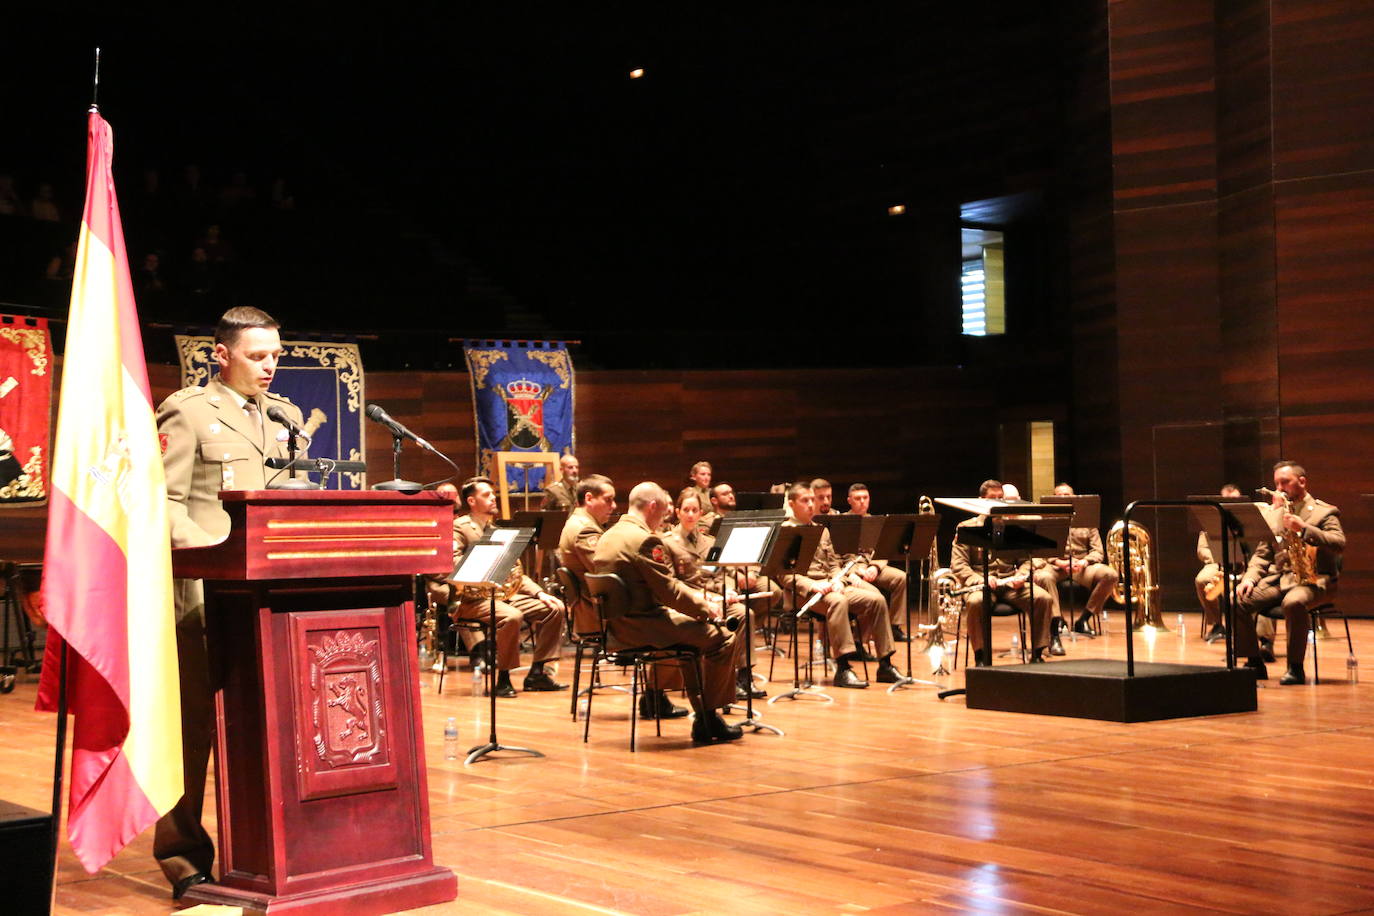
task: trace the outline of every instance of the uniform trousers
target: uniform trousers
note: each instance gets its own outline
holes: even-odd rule
[[[1303,664],[1307,647],[1307,636],[1310,626],[1308,609],[1325,600],[1335,590],[1323,588],[1319,585],[1297,586],[1285,590],[1276,582],[1260,581],[1246,598],[1241,600],[1235,617],[1236,631],[1234,638],[1235,655],[1241,658],[1253,657],[1259,655],[1257,620],[1268,621],[1267,617],[1258,615],[1275,607],[1280,607],[1286,623],[1287,639],[1287,663],[1290,668],[1300,668]]]
[[[1029,613],[1031,630],[1032,648],[1046,648],[1050,641],[1050,626],[1055,604],[1049,592],[1039,586],[1029,582],[1014,589],[1004,586],[993,590],[995,600],[1005,602]],[[979,588],[965,596],[966,623],[971,643],[975,651],[983,648],[983,623],[985,615],[983,604],[983,590]]]
[[[1118,575],[1115,569],[1106,564],[1094,563],[1076,571],[1073,577],[1075,583],[1090,590],[1085,609],[1092,614],[1100,614],[1106,601],[1111,595],[1118,581]],[[1070,578],[1067,570],[1048,564],[1034,571],[1034,583],[1047,592],[1053,601],[1053,614],[1062,615],[1058,584]]]
[[[1195,590],[1202,609],[1202,636],[1206,636],[1214,626],[1223,626],[1220,598],[1208,599],[1206,595],[1206,588],[1212,583],[1220,569],[1216,564],[1205,564],[1195,578]],[[1267,617],[1258,617],[1253,624],[1258,638],[1272,639],[1275,632],[1274,621]]]
[[[507,601],[499,599],[495,602],[496,624],[496,662],[498,670],[507,671],[520,667],[520,629],[522,620],[527,621],[531,629],[534,642],[532,662],[545,662],[559,658],[563,634],[563,615],[536,597],[518,594]],[[491,598],[466,597],[459,603],[456,618],[466,620],[489,620],[492,611]],[[464,630],[464,643],[469,649],[481,638]]]
[[[860,632],[871,636],[878,658],[884,658],[894,651],[890,619],[887,602],[880,591],[869,583],[854,584],[850,583],[838,592],[827,592],[811,611],[825,618],[832,657],[838,659],[857,651],[855,636],[850,624],[850,614],[854,615],[860,627]]]
[[[661,608],[653,612],[623,616],[607,623],[608,649],[645,646],[667,648],[678,645],[690,646],[700,650],[704,682],[700,680],[694,665],[658,664],[658,687],[671,690],[677,685],[664,685],[662,676],[675,667],[696,712],[703,722],[707,713],[731,704],[735,698],[736,634],[714,623],[685,615],[673,610]]]

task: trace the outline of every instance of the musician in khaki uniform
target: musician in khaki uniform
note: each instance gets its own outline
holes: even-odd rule
[[[278,407],[299,426],[303,423],[301,412],[285,398],[269,391],[281,352],[278,322],[251,306],[227,310],[215,329],[214,357],[220,372],[203,387],[189,387],[171,394],[158,408],[157,421],[166,474],[171,543],[173,547],[199,547],[220,542],[229,534],[230,523],[217,494],[222,490],[260,490],[282,472],[265,468],[265,458],[286,457],[285,428],[265,415],[269,407]],[[214,854],[213,842],[201,823],[207,765],[214,733],[213,693],[218,679],[212,671],[205,636],[202,580],[176,579],[174,585],[181,698],[185,793],[175,807],[156,822],[153,853],[172,886],[175,900],[193,885],[210,881]]]
[[[630,491],[628,512],[599,539],[594,558],[596,573],[617,573],[628,591],[628,613],[607,621],[608,647],[689,645],[700,649],[702,673],[700,680],[695,666],[682,666],[682,673],[696,717],[692,729],[692,740],[700,744],[741,738],[741,727],[727,724],[716,711],[732,702],[734,695],[735,635],[722,626],[720,612],[700,597],[699,593],[675,577],[660,536],[656,532],[672,506],[667,493],[654,482],[643,482]]]
[[[806,575],[784,575],[779,582],[785,595],[793,595],[798,607],[818,592],[822,597],[812,610],[825,618],[831,653],[837,665],[832,684],[837,687],[865,688],[869,685],[852,670],[851,663],[861,658],[849,620],[851,612],[858,619],[861,630],[871,633],[879,661],[877,681],[894,684],[901,676],[890,660],[894,649],[887,601],[877,589],[842,564],[832,545],[828,531],[823,530],[818,546]],[[816,509],[814,494],[808,485],[799,483],[787,489],[787,502],[792,515],[783,526],[813,526]]]
[[[608,520],[616,508],[616,496],[614,486],[610,479],[601,475],[590,475],[579,481],[575,494],[577,506],[570,515],[561,533],[557,554],[559,564],[569,570],[579,584],[580,591],[586,592],[581,580],[594,569],[593,554]],[[579,596],[573,606],[573,626],[578,634],[599,633],[600,624],[593,606]]]
[[[1031,612],[1032,662],[1042,662],[1044,653],[1050,642],[1050,630],[1054,604],[1049,594],[1033,582],[1033,566],[1029,558],[1017,565],[999,557],[991,557],[988,570],[993,597]],[[951,570],[962,587],[980,586],[984,583],[982,548],[960,542],[958,528],[980,527],[986,519],[980,516],[961,523],[957,528],[951,555]],[[978,588],[965,595],[966,624],[977,664],[988,665],[992,663],[990,647],[983,646],[985,613],[983,589]],[[988,480],[980,486],[980,498],[1003,499],[1003,489],[1000,481]]]
[[[1286,459],[1274,465],[1274,506],[1281,511],[1276,519],[1280,532],[1291,537],[1292,547],[1311,568],[1311,580],[1304,583],[1289,552],[1268,539],[1258,545],[1236,590],[1240,605],[1235,617],[1235,655],[1248,657],[1247,664],[1262,679],[1267,676],[1255,629],[1256,615],[1277,605],[1282,611],[1287,629],[1287,669],[1280,681],[1281,685],[1305,684],[1304,664],[1309,626],[1308,609],[1335,593],[1340,557],[1346,545],[1338,508],[1309,494],[1304,467]]]
[[[1096,528],[1069,528],[1065,556],[1048,559],[1036,559],[1033,563],[1035,584],[1047,592],[1053,602],[1053,617],[1062,618],[1058,588],[1058,584],[1072,577],[1074,582],[1088,589],[1089,593],[1085,608],[1072,626],[1078,633],[1090,632],[1090,622],[1094,615],[1100,615],[1107,600],[1113,592],[1118,581],[1118,575],[1114,568],[1104,562],[1105,554],[1100,533]],[[1053,489],[1056,496],[1075,496],[1072,486],[1062,482]],[[1056,635],[1053,640],[1052,654],[1060,655],[1064,654]]]
[[[534,640],[532,663],[523,683],[526,692],[566,690],[566,685],[556,682],[545,670],[545,664],[559,657],[563,637],[564,605],[558,598],[545,591],[527,575],[517,561],[506,587],[515,591],[498,597],[494,606],[486,588],[453,586],[462,589],[455,616],[465,620],[487,620],[495,613],[497,682],[495,687],[496,697],[510,698],[516,695],[509,673],[520,665],[520,628],[522,620],[529,624]],[[497,509],[497,498],[490,478],[474,477],[464,483],[460,495],[469,512],[454,519],[454,569],[470,547],[492,528]]]
[[[559,462],[561,478],[548,484],[545,489],[540,505],[540,510],[560,510],[570,515],[578,505],[576,491],[579,480],[579,461],[574,455],[568,454],[561,457]]]
[[[812,491],[815,501],[815,515],[836,515],[841,513],[833,507],[833,487],[830,481],[819,477],[811,480],[809,486]]]
[[[894,641],[905,642],[908,638],[901,628],[899,621],[905,619],[908,581],[906,573],[890,565],[887,560],[862,557],[855,569],[862,579],[877,588],[887,600]],[[846,515],[866,516],[870,514],[871,494],[866,483],[854,483],[848,489],[847,500],[850,507]],[[845,563],[855,558],[851,555],[844,558]]]
[[[1208,597],[1208,590],[1216,584],[1222,574],[1222,568],[1214,556],[1207,533],[1204,529],[1199,532],[1196,550],[1197,560],[1203,564],[1195,579],[1195,589],[1202,612],[1202,624],[1200,636],[1210,644],[1224,639],[1225,631],[1218,597]],[[1238,540],[1233,537],[1228,539],[1233,563],[1239,565],[1244,558],[1243,549]],[[1257,631],[1261,639],[1272,638],[1272,622],[1266,617],[1257,621]],[[1224,498],[1233,498],[1242,496],[1238,486],[1227,484],[1220,489],[1219,495]]]

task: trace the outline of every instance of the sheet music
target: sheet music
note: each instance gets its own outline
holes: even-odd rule
[[[731,531],[716,562],[723,564],[744,564],[757,563],[767,540],[771,527],[764,525],[735,528]]]
[[[502,543],[473,545],[469,548],[451,577],[451,581],[467,585],[490,584],[492,581],[489,576],[490,571],[506,553],[506,545]]]
[[[523,529],[517,528],[493,528],[487,535],[489,541],[494,544],[506,544],[512,541]]]

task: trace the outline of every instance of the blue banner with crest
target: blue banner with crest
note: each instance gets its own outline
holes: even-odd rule
[[[560,342],[465,340],[464,351],[472,385],[478,460],[481,474],[495,477],[495,452],[544,452],[562,455],[574,452],[574,383],[572,361],[566,345]],[[507,477],[511,492],[532,492],[543,488],[546,469],[509,467]]]

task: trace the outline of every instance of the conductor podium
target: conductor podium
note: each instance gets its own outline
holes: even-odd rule
[[[309,914],[375,914],[444,902],[456,897],[456,877],[432,861],[414,626],[414,574],[450,571],[452,554],[452,504],[438,497],[373,491],[268,490],[220,493],[233,526],[227,540],[212,547],[174,550],[174,575],[205,580],[206,628],[214,681],[222,687],[216,697],[219,883],[195,885],[182,900],[243,907],[247,912]]]

